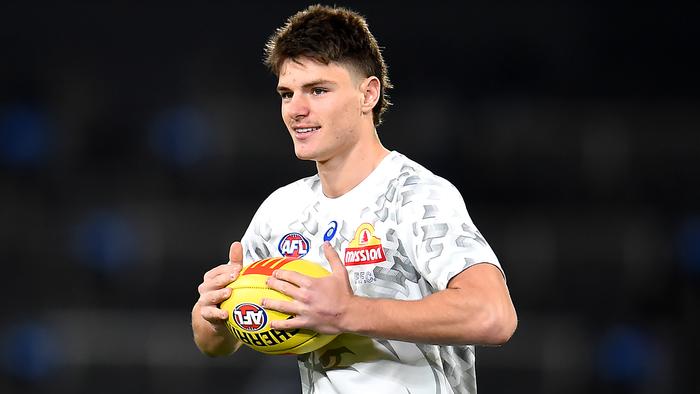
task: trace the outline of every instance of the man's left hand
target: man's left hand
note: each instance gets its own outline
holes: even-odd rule
[[[336,334],[344,332],[343,327],[349,305],[355,297],[349,282],[347,271],[338,254],[329,243],[325,242],[323,246],[325,256],[329,263],[332,271],[330,276],[315,278],[293,271],[281,269],[274,271],[272,276],[266,281],[269,287],[291,297],[293,301],[287,301],[271,299],[262,299],[263,308],[276,310],[293,316],[291,319],[271,321],[271,328],[278,330],[287,330],[299,328],[309,329],[324,334]]]

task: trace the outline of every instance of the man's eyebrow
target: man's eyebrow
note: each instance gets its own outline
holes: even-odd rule
[[[333,81],[325,79],[317,79],[306,83],[302,85],[302,89],[307,89],[314,86],[321,85],[337,85],[337,83]],[[286,87],[282,85],[278,85],[276,89],[279,92],[284,92],[291,91],[291,89]]]

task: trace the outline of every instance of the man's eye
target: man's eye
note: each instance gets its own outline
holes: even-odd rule
[[[292,93],[290,92],[280,92],[280,97],[283,99],[290,99],[292,97]]]
[[[313,88],[311,92],[312,92],[313,95],[321,95],[327,92],[327,90],[322,88]]]

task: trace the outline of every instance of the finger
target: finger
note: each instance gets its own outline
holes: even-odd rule
[[[287,301],[275,299],[264,298],[261,301],[263,308],[273,310],[290,315],[300,315],[301,311],[300,305],[291,301]]]
[[[217,307],[213,307],[202,307],[200,311],[201,317],[206,320],[213,323],[223,323],[221,322],[227,320],[229,316],[227,311],[221,309]]]
[[[215,288],[222,288],[227,286],[231,283],[235,281],[238,276],[239,270],[232,270],[221,274],[211,280],[212,286]]]
[[[243,260],[243,251],[242,244],[238,241],[231,243],[229,254],[229,259],[230,263],[235,265],[242,266]]]
[[[220,270],[220,273],[212,277],[208,277],[203,280],[205,281],[201,283],[198,288],[200,295],[211,291],[220,289],[226,287],[236,279],[240,271],[229,266],[224,270]]]
[[[342,273],[343,276],[347,276],[347,270],[344,264],[341,260],[336,250],[332,247],[330,243],[326,241],[323,245],[324,254],[330,266],[333,273],[338,274]]]
[[[305,320],[299,317],[288,318],[290,319],[278,320],[273,320],[269,323],[271,328],[277,330],[290,330],[300,328],[305,328],[304,324]]]
[[[207,292],[201,295],[200,299],[202,304],[206,306],[217,305],[226,300],[230,298],[233,289],[227,288],[221,289]]]
[[[223,273],[231,271],[236,267],[229,264],[222,264],[216,267],[215,267],[208,271],[204,274],[204,279],[205,281],[209,279],[211,279]]]
[[[273,272],[273,277],[293,284],[298,287],[310,287],[312,283],[312,278],[308,276],[298,272],[289,270],[279,269],[274,271]]]
[[[269,277],[266,282],[268,287],[292,298],[295,299],[301,298],[301,293],[299,288],[291,283],[273,277]]]

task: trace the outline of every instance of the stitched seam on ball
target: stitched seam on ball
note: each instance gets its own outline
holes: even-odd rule
[[[245,287],[240,287],[238,288],[232,287],[233,290],[242,289],[266,289],[273,290],[272,288],[268,287],[251,286],[247,286]]]

